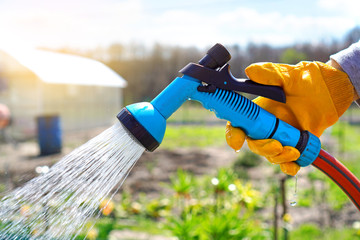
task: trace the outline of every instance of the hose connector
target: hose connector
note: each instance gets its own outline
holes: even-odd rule
[[[318,156],[320,152],[321,148],[321,143],[318,137],[308,131],[302,131],[301,134],[299,141],[295,148],[297,148],[301,154],[299,158],[296,162],[299,166],[304,167],[309,165],[313,163]]]

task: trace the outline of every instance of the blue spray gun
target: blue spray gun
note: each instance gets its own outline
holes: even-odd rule
[[[184,75],[177,78],[154,99],[150,103],[146,102],[133,104],[125,107],[117,116],[119,120],[129,132],[136,139],[149,151],[153,151],[162,143],[166,127],[166,121],[186,100],[195,100],[201,102],[204,107],[214,112],[218,118],[225,119],[231,122],[232,126],[241,128],[248,136],[254,139],[276,139],[284,145],[297,148],[301,154],[296,163],[303,167],[311,164],[325,174],[339,186],[360,211],[360,181],[344,165],[322,149],[320,141],[316,136],[307,131],[300,131],[271,114],[237,92],[244,92],[259,95],[277,101],[285,103],[285,95],[281,87],[261,85],[248,80],[242,82],[234,78],[227,63],[231,57],[227,50],[221,44],[215,44],[197,64],[191,63],[179,71]]]
[[[150,103],[146,102],[138,103],[126,106],[118,115],[117,117],[124,126],[148,151],[154,151],[161,143],[163,139],[166,127],[166,121],[186,100],[197,100],[207,109],[214,112],[218,118],[227,120],[231,122],[232,126],[241,128],[248,136],[254,139],[266,139],[271,138],[280,141],[283,145],[292,146],[298,149],[301,154],[300,158],[296,161],[300,166],[306,166],[311,164],[318,156],[321,149],[321,144],[319,139],[314,135],[307,131],[300,131],[271,114],[237,92],[244,92],[258,95],[282,102],[285,102],[285,95],[281,88],[274,86],[268,86],[255,83],[250,80],[240,81],[232,76],[228,62],[231,57],[228,51],[220,44],[215,44],[199,62],[198,64],[190,63],[179,72],[184,75],[177,78],[169,85],[154,99]]]

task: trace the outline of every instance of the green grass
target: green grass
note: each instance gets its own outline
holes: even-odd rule
[[[161,148],[170,149],[174,149],[180,147],[197,147],[202,148],[216,146],[226,146],[225,133],[225,126],[216,126],[196,125],[174,126],[168,125],[166,131],[162,144],[160,146]]]
[[[176,122],[177,123],[204,123],[211,122],[224,121],[225,123],[225,120],[221,120],[216,117],[214,113],[210,111],[205,109],[199,102],[190,101],[186,101],[167,121],[167,122],[172,123]]]
[[[306,224],[302,225],[298,228],[290,232],[290,239],[293,240],[339,240],[337,239],[346,240],[356,240],[360,239],[360,234],[359,230],[355,229],[348,228],[336,229],[333,228],[321,229],[315,225],[309,224]]]

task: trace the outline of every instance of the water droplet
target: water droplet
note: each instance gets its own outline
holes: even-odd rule
[[[39,174],[45,174],[49,172],[49,167],[47,166],[38,166],[35,168],[35,172]]]
[[[234,151],[237,153],[241,152],[240,151],[240,149]]]
[[[299,176],[295,175],[295,182],[294,191],[293,198],[290,202],[291,207],[292,206],[296,206],[297,204],[297,199],[296,201],[297,197],[297,185],[298,177]]]

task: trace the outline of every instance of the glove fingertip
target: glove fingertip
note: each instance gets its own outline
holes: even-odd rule
[[[226,126],[226,141],[229,146],[236,151],[239,151],[243,145],[245,141],[246,135],[240,128],[236,128],[231,126],[230,122],[228,122]]]
[[[279,141],[272,139],[266,139],[256,140],[249,138],[247,138],[248,146],[252,152],[267,157],[271,157],[275,156],[279,154],[283,151],[283,147],[281,143]]]
[[[295,176],[298,172],[300,170],[300,166],[294,162],[286,162],[288,163],[284,163],[280,164],[281,171],[286,174],[288,175]]]
[[[300,157],[300,153],[296,148],[289,146],[284,146],[283,149],[283,151],[279,154],[270,158],[272,159],[270,160],[272,163],[279,164],[288,162],[292,162],[296,160]]]
[[[282,74],[278,65],[270,62],[264,62],[262,63],[256,63],[252,64],[245,69],[245,72],[248,77],[253,81],[261,84],[278,86],[282,86],[283,82],[283,78]]]

